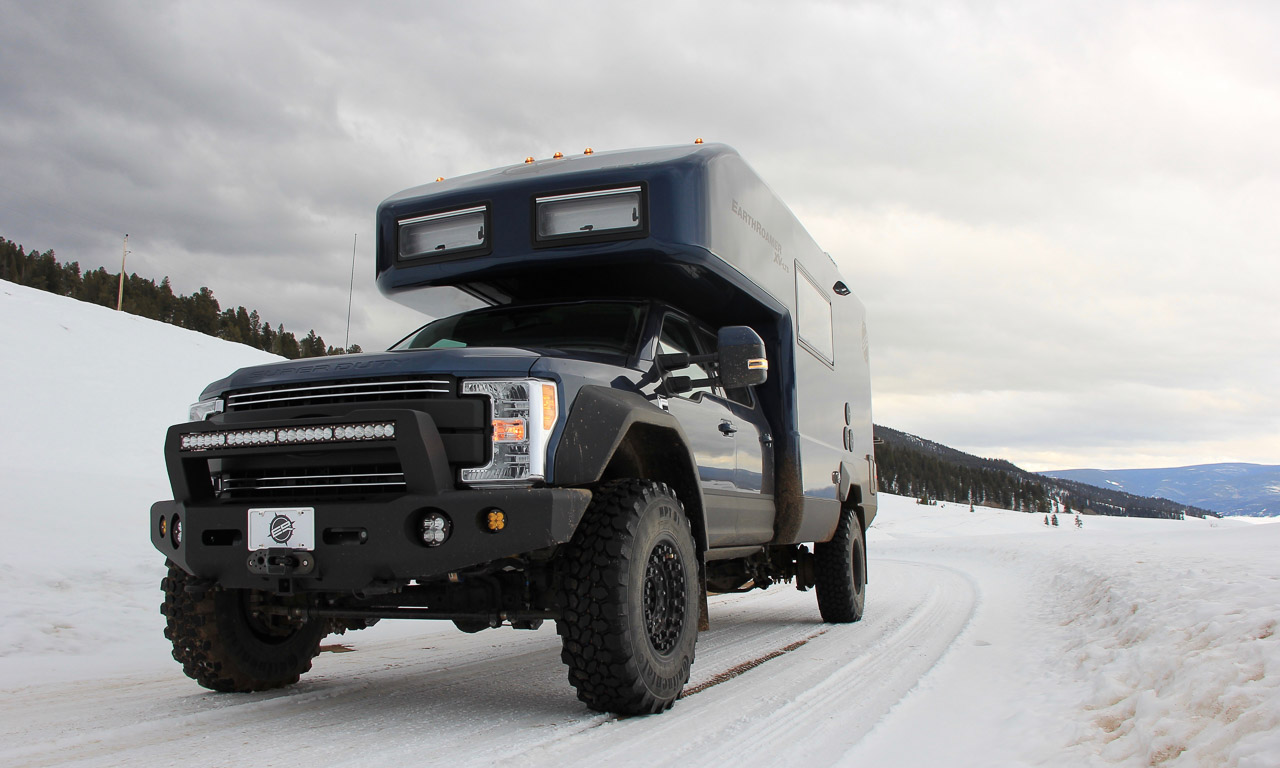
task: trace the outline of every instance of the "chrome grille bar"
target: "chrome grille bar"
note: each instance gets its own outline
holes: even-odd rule
[[[227,410],[249,409],[269,404],[314,402],[318,403],[337,400],[368,401],[395,399],[408,399],[415,396],[447,395],[452,392],[453,382],[446,379],[377,379],[369,381],[351,381],[336,383],[331,382],[306,386],[294,386],[277,388],[265,387],[230,393],[227,397]]]
[[[228,407],[232,409],[259,404],[294,401],[305,401],[332,398],[353,397],[368,399],[382,395],[393,395],[406,394],[427,393],[448,394],[448,389],[423,388],[425,389],[402,389],[378,391],[348,392],[321,393],[305,395],[297,395],[289,397],[255,399],[232,403],[231,399],[239,397],[248,397],[248,395],[233,395],[228,398]],[[264,392],[257,395],[274,394],[276,392]]]

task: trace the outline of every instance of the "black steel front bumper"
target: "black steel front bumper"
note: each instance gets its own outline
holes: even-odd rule
[[[150,529],[154,547],[191,575],[229,588],[255,588],[282,592],[374,590],[412,579],[427,579],[570,541],[592,495],[584,489],[534,488],[455,489],[439,435],[430,416],[414,410],[374,409],[344,414],[343,420],[392,421],[396,426],[396,439],[379,443],[379,449],[393,447],[405,471],[408,486],[403,494],[356,500],[219,500],[208,488],[208,461],[253,451],[296,452],[297,447],[228,448],[194,452],[180,450],[181,434],[222,429],[248,429],[271,426],[268,422],[224,424],[210,422],[171,427],[164,450],[176,499],[158,502],[151,506]],[[314,508],[315,551],[249,550],[249,508]],[[453,525],[445,543],[431,548],[422,543],[418,525],[428,511],[444,512]],[[506,521],[501,530],[492,533],[486,524],[489,511],[502,510]],[[352,446],[308,446],[309,451],[352,452]],[[334,422],[330,419],[290,420],[291,427]]]

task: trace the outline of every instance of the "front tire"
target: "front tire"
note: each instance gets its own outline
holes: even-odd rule
[[[200,593],[187,592],[188,574],[171,562],[168,575],[162,582],[165,600],[160,609],[167,619],[165,636],[172,641],[174,658],[182,665],[184,673],[206,688],[224,692],[243,692],[269,690],[295,683],[310,667],[327,632],[327,622],[320,620],[295,620],[263,613],[261,608],[282,605],[287,599],[254,590],[214,588]]]
[[[831,541],[815,544],[816,592],[820,613],[826,623],[851,623],[862,619],[865,601],[866,579],[866,558],[864,534],[858,517],[853,509],[844,509],[835,534]]]
[[[564,554],[561,595],[562,615],[556,624],[563,643],[562,660],[569,666],[569,680],[584,703],[598,711],[629,715],[658,713],[671,707],[689,678],[697,636],[699,588],[697,554],[688,520],[679,500],[666,485],[644,480],[621,480],[600,486]]]

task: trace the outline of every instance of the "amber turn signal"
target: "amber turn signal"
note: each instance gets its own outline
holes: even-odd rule
[[[493,509],[488,512],[486,518],[486,526],[489,532],[496,532],[505,528],[505,515],[501,510]]]

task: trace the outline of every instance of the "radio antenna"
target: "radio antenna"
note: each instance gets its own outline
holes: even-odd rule
[[[348,310],[346,330],[346,337],[344,343],[344,354],[350,347],[350,343],[349,339],[351,315],[355,265],[356,261],[356,245],[358,237],[358,233],[353,235],[353,249],[351,273],[349,288],[349,295]]]

